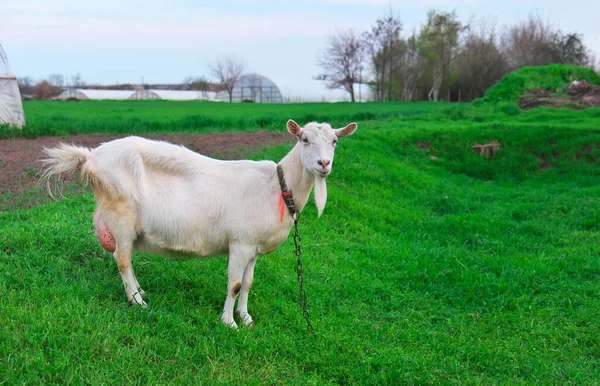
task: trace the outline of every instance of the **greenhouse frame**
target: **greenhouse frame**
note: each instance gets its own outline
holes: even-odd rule
[[[283,103],[283,97],[277,85],[270,79],[262,75],[254,73],[241,76],[235,84],[232,91],[232,102],[275,103]],[[216,100],[229,102],[229,96],[228,91],[224,90],[217,93]]]

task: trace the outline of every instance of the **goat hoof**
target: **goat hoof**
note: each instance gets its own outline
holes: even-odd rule
[[[234,329],[238,329],[238,325],[237,324],[233,319],[234,318],[226,318],[222,317],[221,319],[222,323],[226,326]]]
[[[252,317],[247,312],[242,314],[240,311],[236,311],[235,314],[236,316],[240,317],[244,325],[249,327],[254,324]]]
[[[141,294],[140,293],[136,293],[128,302],[129,302],[129,304],[134,306],[137,305],[141,306],[143,308],[148,308],[148,306],[146,302],[141,298]]]
[[[145,301],[139,302],[138,302],[134,300],[131,300],[127,303],[132,306],[140,306],[140,307],[145,309],[149,308],[146,302]]]

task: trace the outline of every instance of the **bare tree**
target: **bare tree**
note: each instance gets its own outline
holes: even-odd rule
[[[486,20],[482,19],[478,21],[471,20],[465,34],[457,59],[457,66],[459,70],[458,78],[456,86],[460,88],[468,90],[468,95],[464,96],[469,100],[482,96],[488,88],[497,82],[508,70],[508,65],[504,56],[501,52],[497,44],[496,27],[496,21],[492,19]]]
[[[406,41],[406,45],[402,59],[402,64],[400,70],[402,85],[402,95],[401,99],[404,101],[410,101],[414,100],[418,83],[423,73],[423,61],[424,59],[419,49],[418,38],[414,32]]]
[[[357,34],[351,29],[337,31],[334,35],[329,35],[327,46],[318,59],[318,63],[326,72],[319,75],[315,79],[325,81],[327,88],[332,89],[344,88],[349,94],[352,102],[356,102],[354,86],[363,82],[362,77],[362,73],[364,65],[364,43]]]
[[[538,15],[530,14],[527,20],[508,27],[502,37],[502,48],[512,69],[516,69],[525,66],[536,66],[557,63],[571,64],[583,66],[593,66],[592,54],[583,43],[581,35],[576,32],[564,34],[555,28],[549,21],[545,21]]]
[[[78,72],[73,75],[70,78],[71,87],[78,88],[76,87],[81,87],[85,84],[80,73]]]
[[[209,67],[214,77],[218,79],[219,81],[227,91],[229,96],[229,102],[233,102],[233,89],[235,84],[242,74],[245,68],[244,62],[231,56],[226,56],[219,59],[212,65]]]
[[[65,79],[63,75],[61,74],[56,73],[49,75],[47,80],[49,84],[57,87],[62,89],[65,85]]]
[[[547,43],[551,40],[553,32],[553,27],[549,21],[545,21],[538,15],[534,14],[530,14],[527,20],[508,26],[504,32],[501,41],[501,46],[511,69],[517,69],[526,66],[537,66],[550,64],[551,60],[548,54],[547,47]]]
[[[18,77],[18,84],[21,95],[33,95],[34,93],[33,86],[34,88],[34,81],[32,77],[28,76]]]
[[[196,78],[192,76],[186,76],[182,81],[182,85],[183,85],[185,90],[192,90],[192,88]]]
[[[582,36],[577,33],[564,34],[560,31],[553,33],[551,40],[547,45],[549,55],[553,63],[557,63],[572,64],[582,66],[588,66],[594,62],[590,63],[590,56],[587,48],[583,43]]]
[[[394,15],[390,9],[389,15],[381,19],[378,19],[372,27],[370,32],[365,33],[365,39],[368,43],[372,69],[375,79],[373,83],[373,90],[377,101],[393,100],[397,99],[394,93],[395,85],[393,79],[398,67],[402,49],[402,42],[400,38],[402,27],[399,17]]]

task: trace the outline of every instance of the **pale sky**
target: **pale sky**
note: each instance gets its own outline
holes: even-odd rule
[[[504,25],[526,19],[531,12],[551,21],[564,32],[578,32],[584,34],[584,43],[600,57],[600,1],[565,0],[425,0],[412,2],[393,0],[227,0],[213,1],[191,0],[0,0],[0,41],[6,52],[13,71],[17,76],[31,76],[36,80],[57,72],[68,77],[79,72],[86,83],[112,84],[117,83],[149,83],[178,83],[188,76],[204,76],[211,80],[209,66],[221,56],[230,55],[242,59],[246,65],[246,72],[260,73],[272,79],[285,96],[310,100],[338,100],[346,98],[345,92],[327,90],[321,82],[312,79],[322,71],[317,64],[318,54],[326,48],[327,36],[340,29],[352,28],[361,33],[370,29],[376,20],[388,14],[390,8],[400,17],[405,37],[424,23],[428,9],[456,11],[460,21],[466,22],[473,16],[477,18],[495,18],[500,30]]]

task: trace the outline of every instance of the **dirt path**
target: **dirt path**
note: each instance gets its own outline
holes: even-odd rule
[[[51,147],[61,142],[71,143],[82,146],[93,148],[104,142],[119,138],[123,136],[95,136],[76,135],[64,137],[42,137],[34,139],[26,139],[18,138],[14,139],[0,140],[0,196],[9,193],[14,194],[22,192],[36,185],[38,181],[37,174],[41,165],[42,151],[43,147]],[[216,134],[192,135],[153,135],[144,137],[154,139],[165,140],[175,144],[181,144],[192,150],[205,155],[214,156],[220,159],[237,159],[252,151],[257,151],[265,147],[283,144],[293,144],[293,138],[286,134],[259,132],[257,133]],[[65,182],[75,181],[77,177],[68,177]]]

